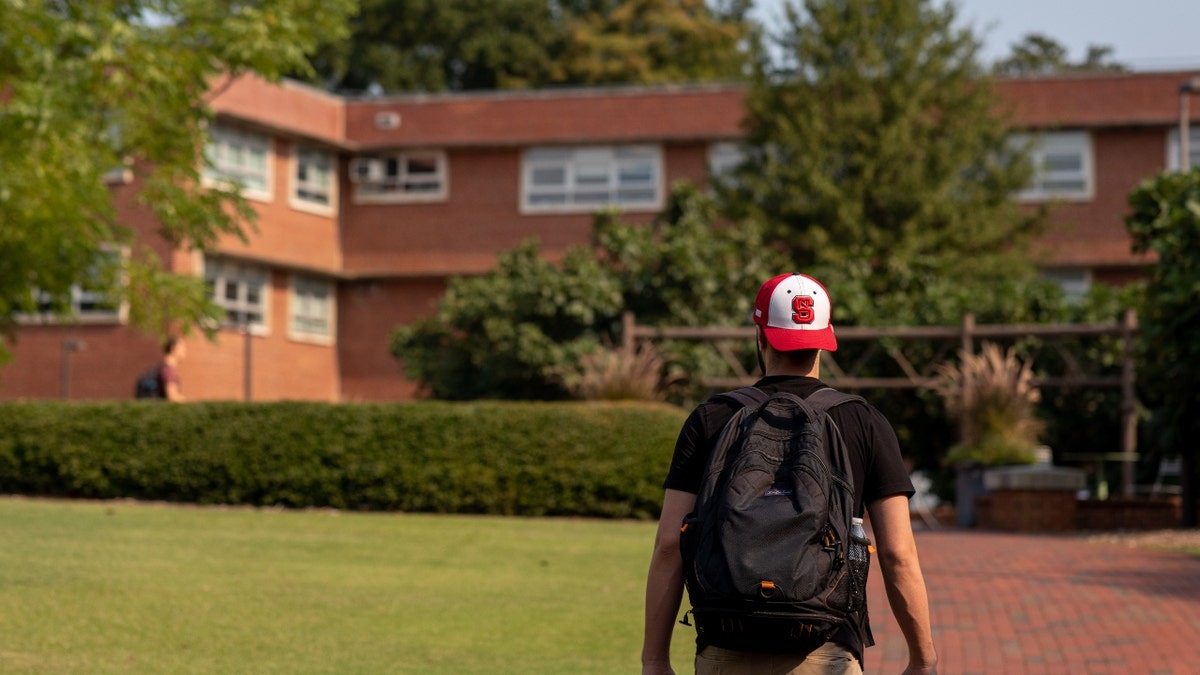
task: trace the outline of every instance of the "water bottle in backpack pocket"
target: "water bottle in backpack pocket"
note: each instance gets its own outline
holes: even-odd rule
[[[871,553],[873,549],[871,541],[867,536],[863,524],[863,518],[852,518],[847,552],[850,587],[849,611],[854,612],[859,610],[865,605],[866,595],[866,584],[869,571]]]

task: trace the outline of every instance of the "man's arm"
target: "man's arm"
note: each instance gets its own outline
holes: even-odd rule
[[[890,605],[908,646],[909,664],[904,673],[931,675],[936,673],[937,654],[933,643],[927,593],[912,531],[908,501],[906,495],[893,495],[875,501],[868,505],[872,527],[876,540],[878,559]]]
[[[681,524],[684,517],[693,510],[696,498],[694,494],[668,489],[665,495],[647,578],[645,609],[644,639],[642,655],[643,675],[673,675],[670,660],[671,639],[681,603],[684,585],[682,563],[679,546]]]

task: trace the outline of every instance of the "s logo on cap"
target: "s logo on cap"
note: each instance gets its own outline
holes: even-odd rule
[[[836,350],[837,343],[831,323],[832,307],[828,292],[818,281],[809,276],[797,273],[789,273],[776,276],[762,285],[755,300],[753,316],[753,322],[762,327],[768,343],[777,351],[790,351],[808,349]]]
[[[798,324],[810,324],[814,322],[815,318],[815,314],[813,309],[815,302],[813,298],[808,296],[795,296],[792,301],[793,309],[792,320]]]

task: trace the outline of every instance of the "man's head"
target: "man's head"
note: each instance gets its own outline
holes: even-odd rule
[[[832,305],[826,289],[816,280],[803,274],[788,273],[776,276],[763,284],[756,296],[752,319],[761,329],[768,344],[778,352],[789,352],[803,350],[814,350],[837,351],[837,342],[831,323]]]
[[[163,355],[175,357],[177,359],[182,359],[186,354],[186,344],[181,337],[170,337],[163,343]]]

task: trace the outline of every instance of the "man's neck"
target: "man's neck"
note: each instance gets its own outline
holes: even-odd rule
[[[773,362],[768,362],[765,374],[766,377],[779,376],[789,376],[808,377],[819,379],[820,375],[820,359],[818,358],[811,369],[804,369],[790,365],[779,360]]]

